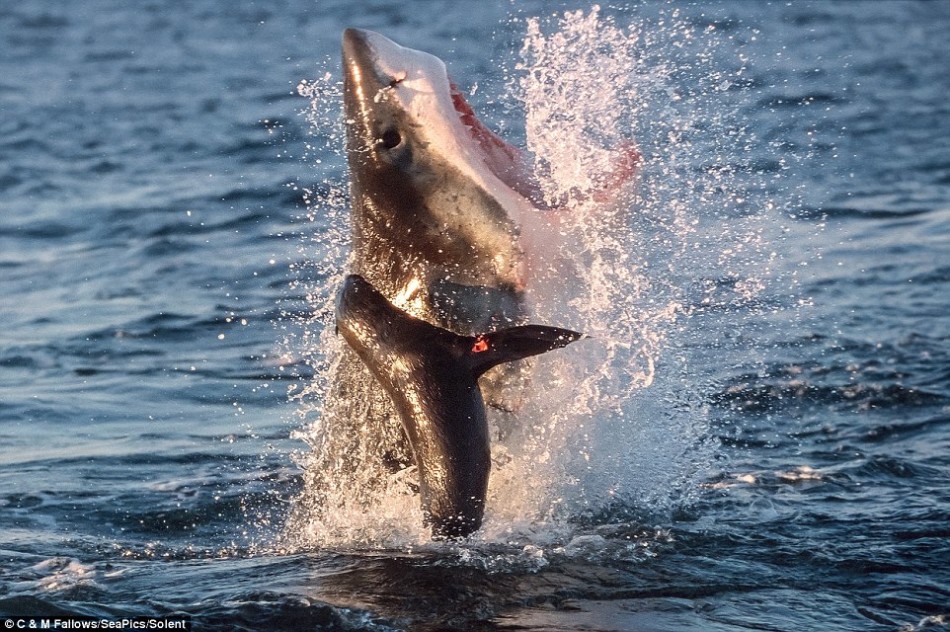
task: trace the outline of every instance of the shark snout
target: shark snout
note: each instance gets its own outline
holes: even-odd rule
[[[381,35],[371,31],[348,27],[343,33],[342,44],[344,68],[352,84],[363,86],[369,96],[371,89],[379,89],[393,85],[406,78],[408,66],[412,66],[405,57],[410,51]]]
[[[352,28],[348,28],[343,32],[342,41],[343,53],[344,59],[364,59],[369,57],[371,53],[367,40],[368,32],[360,29]]]

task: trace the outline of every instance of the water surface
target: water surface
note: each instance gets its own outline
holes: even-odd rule
[[[303,490],[307,433],[316,413],[287,394],[313,380],[323,299],[310,293],[339,268],[334,242],[345,217],[328,195],[345,187],[345,156],[308,121],[299,81],[338,75],[339,34],[346,25],[370,28],[445,59],[477,110],[516,140],[525,140],[524,113],[507,96],[530,16],[540,16],[547,33],[561,28],[550,3],[423,4],[333,2],[130,4],[103,0],[91,3],[21,2],[0,7],[0,495],[0,614],[191,615],[195,629],[772,630],[941,630],[950,628],[950,109],[950,8],[938,2],[639,4],[600,15],[644,32],[638,68],[654,68],[675,107],[643,111],[683,115],[689,133],[671,140],[666,120],[633,117],[638,142],[648,155],[644,190],[671,202],[687,199],[675,190],[729,165],[724,198],[711,191],[682,216],[699,220],[691,237],[699,244],[747,244],[749,252],[682,254],[653,276],[658,299],[687,301],[650,354],[656,362],[653,385],[631,388],[622,405],[626,422],[596,426],[587,445],[595,476],[575,453],[560,455],[585,493],[615,478],[629,491],[620,502],[571,507],[554,523],[507,535],[499,520],[473,543],[434,546],[410,537],[328,546],[300,544],[284,530],[289,508]],[[664,260],[663,240],[643,242],[636,261]],[[664,448],[692,443],[698,451],[669,457]],[[697,38],[684,52],[672,45],[687,31]],[[702,72],[683,64],[708,49]],[[687,144],[721,149],[722,156],[684,150]],[[730,80],[709,85],[708,67]],[[656,426],[678,430],[666,442]]]

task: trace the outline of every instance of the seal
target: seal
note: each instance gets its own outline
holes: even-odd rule
[[[495,366],[560,348],[584,336],[580,333],[562,328],[538,325],[523,325],[472,336],[458,334],[415,317],[397,308],[366,279],[358,275],[350,275],[345,280],[337,298],[336,315],[337,330],[366,366],[390,398],[398,414],[417,468],[423,513],[434,539],[466,537],[480,528],[484,513],[491,463],[489,434],[484,402],[478,382],[480,376]]]

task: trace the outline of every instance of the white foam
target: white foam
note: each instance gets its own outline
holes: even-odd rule
[[[32,593],[36,591],[56,592],[68,590],[79,587],[99,587],[96,581],[97,571],[93,565],[85,564],[74,558],[66,557],[53,557],[32,566],[21,573],[25,580],[14,585],[14,592]]]

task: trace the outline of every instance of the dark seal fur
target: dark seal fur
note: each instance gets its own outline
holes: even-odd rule
[[[371,284],[361,276],[351,275],[346,278],[337,300],[336,319],[338,331],[366,365],[392,400],[410,445],[419,477],[419,486],[424,514],[435,538],[465,537],[479,528],[483,517],[491,465],[489,435],[484,404],[477,379],[491,367],[562,347],[582,337],[580,333],[565,329],[538,325],[518,326],[476,336],[460,335],[416,318],[396,308]]]

